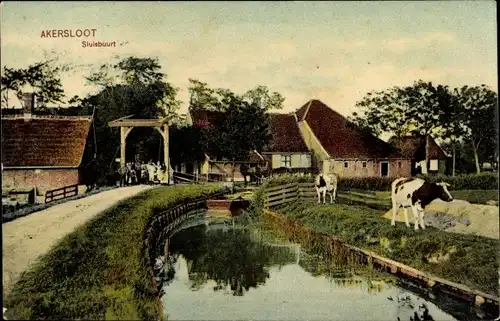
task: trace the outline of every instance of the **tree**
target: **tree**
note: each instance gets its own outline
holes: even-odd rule
[[[250,151],[254,150],[261,151],[268,144],[270,137],[268,130],[268,122],[267,115],[264,108],[254,103],[250,103],[230,92],[226,92],[222,100],[218,102],[217,106],[218,110],[224,110],[219,118],[214,121],[210,126],[202,131],[204,148],[209,151],[214,156],[221,159],[229,159],[232,163],[232,182],[234,182],[235,159],[246,159]]]
[[[362,114],[354,113],[351,121],[362,128],[376,135],[389,132],[393,134],[397,137],[402,137],[412,130],[418,131],[426,140],[426,148],[425,158],[426,168],[429,168],[429,140],[430,134],[439,135],[442,125],[441,121],[443,112],[452,101],[453,97],[447,86],[439,85],[435,86],[430,82],[426,82],[419,80],[412,85],[400,88],[394,87],[384,91],[378,92],[370,92],[360,101],[355,105],[362,110]]]
[[[218,100],[215,96],[215,90],[208,87],[207,83],[202,82],[198,80],[189,78],[190,85],[188,89],[190,97],[189,106],[189,110],[196,110],[203,109],[212,110],[216,109],[216,107]]]
[[[246,92],[243,96],[244,99],[251,103],[255,103],[265,110],[278,109],[282,109],[285,98],[281,94],[277,92],[269,93],[269,89],[265,86],[258,85],[257,87]]]
[[[94,112],[94,118],[98,147],[97,155],[101,177],[108,171],[120,146],[118,133],[111,130],[108,126],[109,121],[125,116],[132,115],[137,118],[157,118],[171,120],[176,116],[176,111],[180,105],[180,101],[176,100],[177,89],[166,81],[167,75],[163,73],[157,59],[147,58],[127,57],[114,64],[104,64],[86,78],[89,83],[98,87],[98,92],[81,99],[77,96],[71,99],[76,102],[81,101],[81,105],[88,114]],[[150,130],[148,135],[145,131],[144,136],[132,135],[127,139],[130,146],[141,145],[146,149],[151,149],[150,154],[155,155],[158,150],[158,134]]]
[[[201,161],[205,158],[201,142],[201,131],[199,128],[192,126],[182,126],[180,127],[172,127],[170,130],[170,139],[171,143],[170,148],[170,159],[172,164],[179,164],[187,162],[196,162]]]
[[[214,89],[208,87],[208,84],[195,79],[189,79],[190,84],[189,88],[190,98],[190,102],[189,106],[190,110],[202,109],[223,111],[227,106],[227,102],[221,102],[226,99],[226,100],[234,94],[231,90],[222,88]],[[256,104],[261,108],[267,111],[273,109],[282,109],[284,100],[285,100],[281,94],[277,92],[270,93],[268,87],[259,85],[243,94],[240,98],[250,104]]]
[[[30,65],[26,68],[15,69],[4,66],[1,79],[2,104],[9,108],[10,96],[11,91],[21,102],[23,91],[27,85],[31,86],[34,92],[37,96],[37,103],[40,107],[44,107],[50,103],[61,103],[65,97],[60,75],[64,68],[57,65],[57,59],[50,59]]]
[[[455,176],[456,172],[457,156],[457,147],[463,139],[463,138],[466,133],[466,128],[463,122],[466,115],[462,107],[458,101],[457,89],[454,89],[452,94],[448,103],[441,106],[442,108],[440,115],[439,123],[442,124],[441,131],[441,137],[444,138],[444,142],[449,142],[451,148],[449,148],[452,155],[452,176]]]
[[[477,173],[481,173],[481,168],[480,155],[491,160],[495,158],[496,150],[491,147],[496,145],[497,129],[497,114],[498,110],[497,99],[497,94],[490,89],[485,85],[470,87],[467,86],[454,90],[458,100],[459,107],[462,111],[462,123],[465,129],[465,133],[466,139],[470,142],[472,150]],[[489,148],[481,149],[486,144]]]

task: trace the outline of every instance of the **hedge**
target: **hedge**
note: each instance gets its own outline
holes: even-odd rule
[[[142,257],[145,250],[143,240],[145,228],[154,212],[161,211],[187,199],[195,198],[214,193],[221,189],[221,184],[206,184],[204,185],[170,186],[148,190],[138,195],[123,201],[103,212],[64,238],[35,264],[22,274],[4,303],[8,319],[118,319],[141,320],[162,319],[161,308],[157,303],[156,295],[152,288],[151,267],[144,265]]]
[[[455,176],[436,175],[422,176],[417,176],[425,179],[430,182],[439,182],[444,181],[451,185],[450,190],[485,190],[498,189],[498,173],[487,172],[479,174],[466,174]],[[339,178],[339,189],[342,190],[354,189],[376,191],[390,191],[394,178],[386,177],[354,177],[350,178]],[[294,182],[312,182],[314,177],[310,175],[293,175],[288,174],[274,177],[264,183],[268,187]]]

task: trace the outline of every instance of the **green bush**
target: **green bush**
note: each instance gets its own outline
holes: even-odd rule
[[[391,185],[395,178],[379,177],[353,177],[351,178],[343,178],[339,179],[339,184],[338,188],[341,190],[347,190],[354,189],[374,191],[388,191],[391,189]]]
[[[188,198],[195,198],[210,194],[220,190],[220,184],[207,184],[205,185],[171,186],[148,190],[132,198],[123,201],[100,214],[64,238],[32,267],[21,275],[20,280],[16,283],[4,304],[9,319],[134,319],[150,320],[162,318],[161,311],[151,284],[152,280],[151,268],[144,265],[142,258],[144,251],[144,232],[153,213],[164,210]]]
[[[428,176],[426,179],[431,182],[446,182],[451,185],[450,190],[484,190],[493,189],[498,190],[498,173],[488,172],[479,174],[463,174],[455,176],[448,176],[442,175]]]
[[[487,172],[479,174],[465,174],[454,176],[437,175],[421,176],[416,176],[431,182],[446,182],[451,185],[450,190],[498,190],[498,173]],[[350,190],[354,189],[370,191],[390,191],[394,178],[384,177],[353,177],[349,178],[339,178],[339,190]],[[314,176],[308,175],[287,174],[278,176],[271,178],[265,182],[264,186],[269,187],[277,186],[295,182],[300,183],[314,181]]]
[[[498,174],[489,172],[490,173],[474,174],[467,174],[455,176],[436,175],[422,176],[416,176],[422,178],[430,182],[446,182],[451,185],[450,190],[477,190],[498,189]],[[394,181],[394,178],[380,177],[362,177],[356,178],[341,178],[339,181],[339,189],[344,190],[351,189],[355,189],[377,191],[390,191],[392,182]]]

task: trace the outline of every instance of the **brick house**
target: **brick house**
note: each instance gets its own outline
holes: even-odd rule
[[[82,181],[82,167],[91,152],[88,145],[89,131],[92,120],[90,116],[42,116],[33,114],[35,100],[33,94],[24,94],[23,99],[23,114],[2,116],[2,190],[19,190],[36,188],[39,195],[43,194],[48,190],[60,188],[66,186],[78,184]]]
[[[395,147],[372,135],[365,132],[319,100],[313,99],[306,103],[295,112],[297,123],[305,143],[317,160],[317,169],[325,173],[335,173],[341,177],[385,176],[394,177],[409,176],[411,172],[411,159],[397,151]]]
[[[306,172],[310,170],[312,166],[312,154],[305,143],[298,126],[294,114],[275,114],[269,114],[269,128],[272,138],[268,147],[263,150],[262,154],[269,164],[270,169],[286,168],[295,171],[302,171]]]
[[[417,133],[412,133],[411,135],[401,138],[391,137],[388,142],[395,146],[404,155],[410,158],[412,162],[412,175],[421,174],[425,174],[427,173],[425,161],[425,145],[426,137]],[[429,174],[445,174],[449,157],[437,143],[429,134]]]

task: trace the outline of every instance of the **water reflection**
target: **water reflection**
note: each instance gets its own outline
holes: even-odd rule
[[[397,285],[395,279],[368,269],[354,268],[298,252],[296,247],[284,245],[274,245],[260,241],[256,234],[244,229],[208,228],[203,225],[180,231],[170,238],[170,253],[161,274],[165,293],[162,300],[169,319],[212,320],[254,319],[265,320],[399,320],[403,321],[440,320],[455,320],[452,316],[444,312],[433,303]]]
[[[264,283],[269,276],[268,268],[275,265],[283,265],[295,261],[295,254],[287,247],[275,247],[264,243],[254,242],[249,231],[241,229],[208,229],[204,226],[197,226],[178,232],[170,241],[170,250],[173,254],[173,260],[177,259],[178,255],[182,255],[187,263],[191,289],[198,290],[209,280],[213,280],[217,284],[212,288],[216,291],[222,290],[229,286],[234,296],[241,296],[251,288],[255,288]]]

